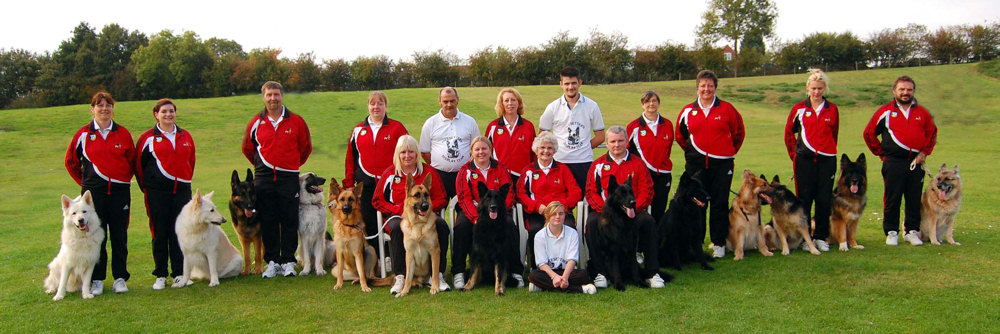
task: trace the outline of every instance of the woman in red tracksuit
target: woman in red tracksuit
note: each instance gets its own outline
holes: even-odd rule
[[[833,187],[836,168],[837,143],[839,128],[839,112],[837,106],[824,97],[828,79],[825,73],[818,69],[812,69],[806,83],[808,98],[794,105],[790,111],[786,123],[784,138],[786,148],[793,165],[796,194],[803,202],[807,217],[815,217],[815,227],[812,232],[812,237],[818,249],[828,252],[829,246],[826,240],[829,235]],[[813,203],[815,203],[815,215],[811,215]]]
[[[517,184],[522,169],[535,161],[535,154],[532,150],[532,146],[535,136],[535,127],[531,122],[523,118],[524,108],[522,97],[516,89],[507,87],[501,90],[497,97],[495,108],[498,118],[489,123],[484,134],[494,146],[492,158],[511,168],[509,172],[511,173],[512,184]]]
[[[165,288],[168,274],[168,260],[171,271],[170,276],[175,278],[183,274],[183,255],[180,249],[175,231],[175,221],[181,210],[191,199],[191,181],[195,164],[195,145],[191,134],[176,125],[176,106],[171,99],[164,98],[157,101],[152,110],[156,123],[154,127],[142,133],[136,143],[137,151],[135,163],[137,167],[136,176],[140,188],[144,193],[147,213],[152,240],[154,263],[154,269],[152,273],[156,278],[152,289],[160,290]]]
[[[456,215],[452,248],[452,266],[453,282],[456,289],[464,288],[465,282],[466,260],[472,248],[473,240],[473,227],[478,217],[478,202],[479,198],[478,185],[483,182],[489,190],[498,190],[502,184],[511,184],[510,175],[506,167],[501,163],[490,158],[494,147],[485,136],[478,136],[471,141],[471,157],[470,162],[462,166],[457,173],[456,190],[458,201],[456,208]],[[520,251],[511,254],[509,267],[513,277],[518,283],[518,287],[523,287],[524,283],[522,274],[524,269],[522,259],[518,259]],[[514,206],[515,190],[510,188],[504,202],[508,220],[507,223],[511,229],[517,229],[509,210]]]
[[[543,213],[548,204],[554,201],[559,202],[566,210],[565,225],[576,228],[575,220],[570,212],[582,198],[582,191],[575,181],[569,168],[564,164],[556,162],[553,158],[558,146],[557,139],[551,132],[543,131],[536,136],[532,145],[537,158],[536,162],[532,163],[524,168],[521,173],[523,177],[517,182],[516,191],[517,201],[523,205],[525,227],[528,232],[528,240],[532,241],[538,231],[542,229],[546,221]]]
[[[100,295],[103,291],[103,282],[106,276],[108,258],[106,247],[109,238],[112,246],[112,274],[115,279],[113,289],[117,294],[129,291],[125,283],[130,277],[127,267],[127,231],[129,220],[131,198],[130,193],[130,183],[135,171],[134,161],[135,149],[132,137],[126,128],[113,121],[115,101],[108,92],[100,91],[91,98],[91,110],[93,120],[78,130],[71,139],[65,157],[65,165],[70,175],[82,188],[81,194],[89,190],[93,196],[94,208],[108,234],[102,242],[99,261],[95,266],[90,287],[80,287],[83,289],[90,288],[93,295]]]
[[[642,115],[628,124],[626,128],[629,138],[629,151],[635,154],[641,159],[648,169],[653,182],[653,195],[651,207],[651,214],[655,221],[659,222],[666,210],[672,179],[672,162],[670,158],[671,148],[674,141],[674,130],[672,122],[668,119],[661,116],[658,111],[660,100],[658,94],[652,91],[647,91],[640,99],[643,110]]]
[[[406,254],[403,241],[404,237],[400,225],[404,209],[403,205],[407,196],[407,185],[413,177],[412,184],[423,184],[427,177],[432,178],[430,187],[432,210],[440,213],[447,205],[447,199],[442,181],[435,170],[419,160],[419,150],[417,140],[409,135],[402,135],[398,140],[392,155],[392,161],[393,165],[385,169],[378,180],[373,198],[373,206],[386,217],[385,230],[390,233],[390,253],[392,269],[394,275],[394,283],[390,290],[390,294],[395,294],[403,289],[405,281],[405,262]],[[443,272],[447,264],[447,251],[450,231],[448,226],[439,213],[435,223],[440,247],[439,259],[441,271],[439,285],[440,291],[448,291],[450,288],[445,280]]]
[[[345,189],[353,187],[357,184],[363,184],[363,190],[360,198],[362,215],[366,229],[365,234],[371,236],[376,234],[378,226],[376,219],[376,210],[373,206],[373,198],[377,180],[381,172],[392,166],[393,152],[400,136],[407,135],[407,130],[403,124],[395,120],[390,119],[387,114],[387,97],[382,91],[373,91],[368,98],[368,104],[369,116],[354,127],[348,145],[345,166],[345,176],[341,182]],[[369,243],[376,247],[377,239],[370,239]]]

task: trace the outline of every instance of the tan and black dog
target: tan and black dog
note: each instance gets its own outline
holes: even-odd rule
[[[406,254],[405,262],[406,266],[405,282],[402,291],[396,294],[397,299],[409,293],[411,286],[430,282],[430,294],[436,294],[440,290],[438,285],[441,266],[439,256],[441,251],[436,226],[437,216],[432,210],[430,187],[432,178],[429,174],[421,185],[414,185],[411,177],[407,179],[407,196],[404,202],[403,215],[400,226],[404,239],[403,243]]]
[[[962,195],[962,183],[957,164],[953,169],[949,169],[943,163],[937,175],[932,176],[932,180],[922,196],[921,219],[920,234],[923,241],[929,241],[934,245],[940,245],[942,234],[951,245],[961,245],[953,237],[955,218],[961,207]]]
[[[810,235],[809,224],[803,202],[786,186],[781,184],[779,177],[775,175],[768,187],[762,192],[770,201],[770,209],[773,225],[773,235],[776,239],[771,242],[775,245],[780,245],[782,255],[789,255],[791,248],[795,248],[803,242],[807,245],[810,252],[815,255],[820,255],[820,251],[816,247]],[[767,231],[768,238],[772,238],[771,231]]]
[[[840,165],[841,175],[834,190],[832,209],[830,220],[831,228],[830,242],[838,242],[840,251],[849,251],[848,247],[856,249],[865,249],[856,240],[858,224],[861,216],[866,206],[867,174],[866,159],[862,152],[855,161],[851,161],[846,154],[842,155]]]
[[[763,192],[770,187],[765,179],[754,175],[750,169],[745,169],[742,176],[743,182],[737,195],[733,200],[729,215],[730,224],[727,239],[726,247],[734,252],[734,260],[738,261],[743,258],[744,250],[756,249],[765,256],[773,255],[767,248],[760,220],[760,214],[762,201],[770,202],[770,198]]]
[[[256,274],[261,274],[264,266],[263,257],[264,253],[261,234],[261,225],[255,212],[256,194],[254,186],[252,171],[248,168],[246,172],[246,179],[241,182],[237,171],[233,170],[231,178],[231,196],[229,206],[234,229],[237,233],[241,245],[244,261],[241,275],[247,275],[252,271]],[[252,245],[255,253],[251,262],[250,251]]]
[[[367,279],[373,278],[376,256],[374,248],[365,241],[365,225],[361,212],[359,199],[361,195],[363,183],[359,183],[353,189],[341,189],[336,182],[330,182],[330,198],[329,209],[333,216],[334,235],[333,240],[337,261],[332,273],[338,280],[333,289],[341,289],[344,279],[359,280],[363,292],[371,292]]]

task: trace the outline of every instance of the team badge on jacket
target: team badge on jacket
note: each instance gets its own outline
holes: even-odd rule
[[[366,129],[362,129],[360,132],[360,136],[361,134],[362,136],[367,134],[367,130]]]
[[[641,136],[645,136],[647,132],[646,130],[640,130],[640,132],[639,132]]]
[[[497,129],[497,134],[503,134],[503,129]]]
[[[611,167],[610,165],[606,164],[603,167],[603,169],[606,171],[610,171]]]
[[[156,137],[156,142],[162,142],[162,139],[164,138],[160,137]]]
[[[398,176],[394,176],[394,183],[400,183],[402,178]]]

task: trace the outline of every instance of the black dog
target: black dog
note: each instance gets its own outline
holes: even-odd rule
[[[256,192],[254,187],[252,171],[248,167],[245,181],[240,181],[238,173],[234,170],[231,177],[231,195],[229,207],[234,228],[240,241],[244,260],[244,265],[240,275],[250,274],[252,265],[254,274],[260,274],[263,269],[263,247],[261,235],[261,226],[255,212]],[[254,248],[255,256],[251,262],[250,251],[251,244]]]
[[[607,193],[609,194],[595,228],[587,231],[588,248],[592,259],[590,263],[596,269],[592,273],[606,273],[610,282],[617,290],[624,291],[626,283],[631,283],[644,288],[649,288],[648,282],[641,277],[636,256],[638,235],[635,221],[636,213],[636,202],[631,184],[631,175],[622,185],[618,185],[614,176],[610,176]]]
[[[499,296],[503,296],[512,254],[517,252],[518,235],[515,227],[508,218],[508,210],[505,206],[505,201],[510,188],[509,184],[501,185],[500,190],[489,190],[484,183],[479,183],[478,188],[479,201],[478,210],[479,215],[473,228],[473,247],[470,258],[472,273],[470,279],[464,287],[464,291],[470,291],[482,277],[484,270],[488,272],[492,269],[495,288],[494,293]]]
[[[686,172],[681,176],[679,185],[666,213],[660,223],[660,241],[659,245],[661,261],[677,270],[682,270],[681,266],[688,263],[699,262],[703,270],[714,270],[708,263],[712,259],[703,250],[703,238],[706,219],[705,207],[711,198],[699,178],[700,171],[692,175]]]

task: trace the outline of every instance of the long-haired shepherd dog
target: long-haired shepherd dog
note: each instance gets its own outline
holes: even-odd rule
[[[842,155],[840,165],[841,174],[837,181],[833,196],[831,218],[830,216],[831,232],[830,241],[839,243],[839,251],[849,251],[848,247],[856,249],[865,249],[862,245],[858,244],[856,239],[859,220],[866,206],[867,198],[866,194],[867,186],[867,170],[865,153],[861,153],[855,161],[851,161],[846,154]]]
[[[595,229],[586,232],[594,234],[593,245],[588,245],[593,264],[601,264],[595,267],[595,273],[606,273],[611,284],[619,291],[625,291],[627,282],[644,288],[649,288],[648,282],[641,277],[636,256],[638,235],[635,222],[636,212],[636,202],[631,183],[631,176],[627,178],[623,184],[619,185],[614,175],[609,178],[606,200]]]
[[[326,179],[309,172],[299,175],[299,198],[298,213],[299,221],[298,232],[299,242],[297,250],[303,270],[298,274],[302,276],[310,274],[314,267],[316,276],[326,275],[324,268],[326,244],[325,236],[327,232],[327,222],[322,185],[326,183]]]
[[[359,281],[363,292],[371,292],[367,279],[374,277],[374,269],[376,257],[374,248],[365,241],[365,223],[361,215],[360,199],[363,189],[363,183],[359,183],[352,189],[341,189],[336,182],[330,182],[330,202],[329,207],[333,217],[334,235],[333,242],[335,246],[337,261],[332,273],[338,279],[334,289],[340,289],[345,279]]]
[[[264,252],[261,234],[261,226],[255,210],[256,196],[252,171],[248,168],[246,172],[246,178],[241,181],[237,171],[233,170],[231,178],[231,196],[229,206],[233,227],[236,232],[241,245],[242,255],[245,260],[242,268],[241,275],[246,275],[250,273],[261,274],[264,266],[263,257]],[[251,262],[251,247],[253,247],[254,255]]]
[[[432,211],[432,206],[430,189],[432,177],[428,175],[420,185],[413,185],[413,178],[407,178],[407,196],[404,202],[403,215],[400,225],[403,234],[404,242],[406,269],[405,282],[402,290],[396,294],[397,299],[409,293],[411,287],[416,284],[430,283],[430,294],[436,294],[439,290],[439,275],[442,264],[438,258],[441,251],[436,226],[437,215]]]
[[[660,223],[660,260],[677,270],[681,270],[682,265],[693,262],[699,262],[703,270],[714,270],[708,263],[712,259],[703,251],[703,230],[706,223],[705,207],[711,198],[699,178],[700,171],[692,175],[686,172],[680,178],[678,187],[666,213]]]
[[[750,169],[745,169],[742,175],[743,182],[737,195],[732,201],[729,217],[730,224],[727,238],[726,247],[734,253],[734,260],[738,261],[743,259],[744,250],[757,249],[763,256],[773,256],[766,245],[760,218],[760,214],[762,202],[770,203],[770,198],[764,192],[769,186],[763,176],[755,176]]]
[[[478,183],[478,190],[479,200],[478,211],[479,215],[473,229],[473,246],[470,258],[472,275],[464,287],[463,291],[469,291],[474,288],[477,282],[484,279],[484,272],[492,271],[494,284],[494,295],[503,296],[509,268],[509,255],[517,251],[518,236],[515,229],[508,225],[508,215],[509,208],[505,207],[505,200],[510,189],[510,184],[502,184],[498,190],[489,190],[484,183]]]
[[[961,245],[953,237],[955,218],[961,207],[962,195],[962,183],[957,164],[953,169],[949,169],[943,163],[937,175],[932,176],[932,180],[922,196],[921,221],[920,232],[922,240],[927,241],[939,246],[942,234],[951,245]]]
[[[788,255],[791,248],[796,248],[804,241],[813,255],[820,255],[820,251],[816,247],[810,235],[809,228],[809,221],[806,214],[804,205],[800,199],[786,186],[780,183],[780,179],[776,174],[767,189],[763,193],[771,199],[770,208],[773,225],[773,234],[776,239],[774,245],[780,245],[783,255]]]
[[[219,278],[236,277],[240,272],[240,268],[244,265],[244,260],[220,227],[226,220],[218,211],[211,200],[214,191],[202,196],[200,190],[196,190],[191,199],[182,209],[177,219],[175,228],[179,245],[184,256],[184,266],[183,275],[172,287],[177,288],[192,284],[190,280],[208,278],[210,287],[219,285]]]
[[[44,282],[45,292],[49,294],[54,293],[53,301],[62,300],[67,292],[73,292],[80,290],[83,299],[89,299],[94,297],[89,288],[94,267],[99,259],[101,244],[105,236],[100,220],[94,209],[92,196],[89,190],[82,195],[72,199],[65,195],[61,195],[61,204],[63,215],[60,250],[56,256],[48,265],[50,273]]]

